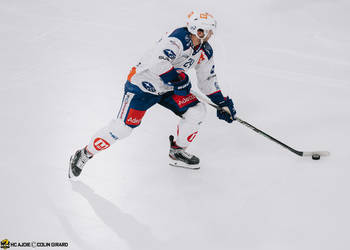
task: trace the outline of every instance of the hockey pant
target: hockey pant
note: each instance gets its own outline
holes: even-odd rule
[[[128,136],[132,133],[132,130],[140,125],[143,117],[147,110],[157,103],[172,111],[181,118],[177,127],[177,131],[176,144],[181,147],[186,148],[194,139],[198,133],[198,129],[204,118],[206,113],[206,108],[204,104],[199,102],[194,95],[190,94],[186,96],[182,96],[174,95],[173,92],[168,92],[163,95],[155,95],[144,92],[135,85],[129,82],[125,83],[125,91],[123,99],[117,118],[112,120],[108,125],[98,131],[91,139],[86,149],[93,155],[108,148],[115,142]]]

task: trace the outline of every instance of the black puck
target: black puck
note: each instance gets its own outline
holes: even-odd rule
[[[318,154],[313,154],[312,157],[313,160],[319,160],[320,159],[320,155]]]

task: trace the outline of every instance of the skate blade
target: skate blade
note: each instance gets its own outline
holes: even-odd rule
[[[199,164],[188,164],[181,161],[173,160],[171,157],[169,160],[169,165],[174,167],[178,167],[188,169],[196,170],[200,169],[200,168]]]

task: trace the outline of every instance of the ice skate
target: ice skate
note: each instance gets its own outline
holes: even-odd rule
[[[85,148],[83,149],[77,150],[74,155],[72,155],[70,159],[69,168],[68,177],[73,179],[76,178],[80,175],[83,168],[87,161],[93,157],[91,156],[89,156]]]
[[[169,165],[177,167],[180,167],[192,169],[199,169],[199,162],[200,162],[199,158],[186,152],[184,148],[178,146],[174,141],[174,136],[170,135],[169,137],[170,143],[170,149],[169,154],[170,160]]]

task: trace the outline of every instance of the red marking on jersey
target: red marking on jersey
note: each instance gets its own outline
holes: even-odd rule
[[[130,109],[126,118],[125,124],[126,123],[128,125],[138,125],[140,124],[143,117],[146,111],[141,111],[130,108]]]
[[[188,142],[192,142],[198,133],[198,131],[197,131],[193,133],[187,137]]]
[[[179,136],[179,125],[177,125],[177,136]]]
[[[190,93],[189,95],[185,96],[173,95],[172,97],[176,103],[177,103],[180,108],[182,108],[191,103],[197,101],[196,95],[195,97],[194,95]]]
[[[203,61],[205,60],[204,54],[205,53],[201,52],[201,55],[199,59],[197,64],[199,64]]]
[[[93,144],[96,150],[100,151],[103,150],[108,149],[106,148],[110,147],[110,144],[108,142],[101,138],[97,138],[94,140],[94,144]]]

